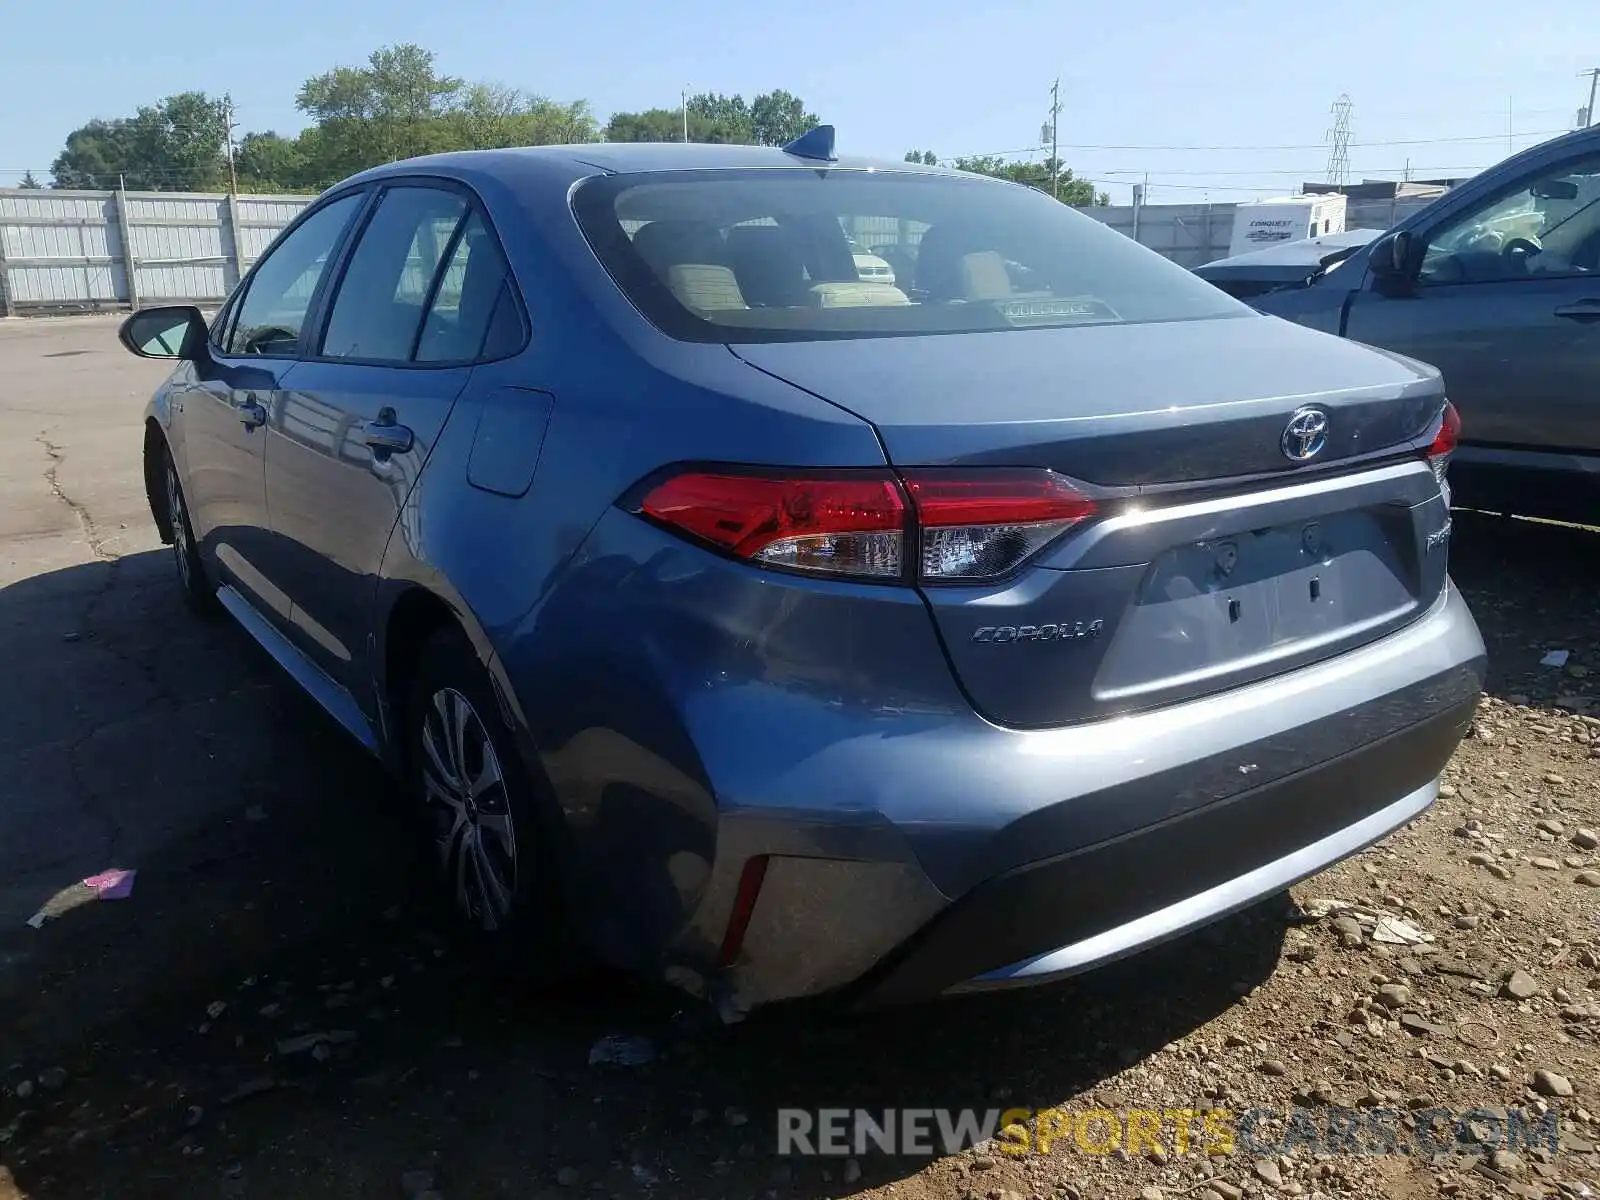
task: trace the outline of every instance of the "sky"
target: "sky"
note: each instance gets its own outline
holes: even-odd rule
[[[28,169],[43,181],[68,132],[93,117],[112,118],[177,91],[232,92],[240,129],[292,133],[304,124],[293,99],[302,80],[340,64],[359,64],[377,46],[412,41],[434,50],[441,72],[513,86],[562,100],[587,99],[603,122],[612,111],[677,105],[682,89],[745,94],[785,87],[837,128],[839,152],[899,158],[908,148],[931,149],[943,158],[983,153],[1036,154],[1054,80],[1060,78],[1060,157],[1080,176],[1094,179],[1120,204],[1147,172],[1149,204],[1285,195],[1326,173],[1331,105],[1344,93],[1351,101],[1350,178],[1464,176],[1571,126],[1590,86],[1578,72],[1600,64],[1600,24],[1579,8],[1470,0],[1352,0],[1320,6],[1265,0],[1144,0],[1134,8],[1025,0],[816,0],[779,5],[769,0],[603,0],[550,4],[489,0],[289,0],[233,6],[209,0],[163,0],[157,10],[120,0],[5,0],[5,34],[0,49],[0,186],[11,186]]]

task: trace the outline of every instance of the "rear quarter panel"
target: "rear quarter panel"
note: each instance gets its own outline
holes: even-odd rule
[[[885,457],[871,426],[839,408],[750,367],[721,346],[676,344],[644,324],[595,261],[568,210],[565,189],[534,181],[522,189],[487,180],[480,187],[525,298],[532,334],[523,354],[477,368],[444,428],[392,536],[377,589],[375,632],[381,646],[394,607],[410,590],[423,589],[453,610],[495,678],[526,755],[554,780],[583,867],[574,886],[590,937],[613,960],[642,966],[679,924],[703,880],[683,876],[684,898],[662,903],[673,854],[690,846],[697,861],[713,857],[717,834],[715,806],[684,710],[680,678],[660,679],[655,669],[664,613],[634,599],[651,591],[629,583],[647,578],[672,596],[696,595],[696,564],[707,556],[615,509],[616,500],[641,478],[672,462],[738,462],[817,466],[882,466]],[[507,388],[531,389],[549,410],[541,438],[531,438],[532,485],[519,497],[473,485],[468,468],[486,407],[506,402]],[[640,525],[660,561],[641,558],[630,540],[593,536],[608,513],[621,530]],[[588,810],[598,795],[627,810],[629,820],[597,822]],[[901,610],[931,642],[931,628],[919,601],[909,593]],[[780,603],[787,589],[757,582],[745,601]],[[384,696],[392,683],[381,673],[374,686]]]

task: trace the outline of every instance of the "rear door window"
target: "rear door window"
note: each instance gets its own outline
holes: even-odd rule
[[[333,303],[322,343],[321,356],[376,362],[404,363],[410,358],[436,276],[468,205],[459,193],[442,188],[399,186],[386,189],[355,247]]]
[[[479,214],[474,213],[465,221],[442,273],[419,339],[416,358],[420,362],[463,362],[504,357],[520,349],[523,339],[523,326],[507,265],[491,230]]]

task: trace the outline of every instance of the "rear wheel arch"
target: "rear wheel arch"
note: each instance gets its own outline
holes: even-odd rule
[[[407,769],[405,730],[411,687],[420,666],[423,651],[429,639],[441,628],[461,626],[455,611],[435,594],[421,587],[412,587],[401,593],[388,611],[383,627],[380,682],[387,747],[396,768],[403,772]]]
[[[412,684],[421,664],[423,651],[430,638],[441,629],[455,629],[465,637],[492,680],[500,705],[499,718],[515,734],[520,723],[505,681],[481,631],[460,609],[426,586],[414,583],[404,588],[387,607],[382,622],[379,692],[384,711],[383,717],[387,746],[396,769],[406,769],[404,731]]]
[[[521,974],[531,966],[542,983],[557,982],[579,961],[566,918],[568,833],[543,771],[527,750],[526,739],[509,712],[504,686],[493,655],[486,655],[471,621],[425,586],[413,585],[396,597],[384,625],[384,689],[389,760],[423,818],[437,818],[440,788],[430,792],[421,785],[424,760],[419,736],[428,712],[428,697],[448,696],[476,720],[499,765],[503,808],[515,847],[515,909],[501,916],[506,931],[487,939],[482,928],[470,930],[478,944]],[[467,813],[491,812],[458,793]],[[441,854],[440,828],[434,826],[430,853]],[[454,855],[446,855],[445,872],[464,869]],[[471,758],[463,754],[449,756],[464,766]],[[467,818],[476,829],[477,815]]]

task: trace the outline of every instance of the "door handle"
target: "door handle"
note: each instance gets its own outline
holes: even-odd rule
[[[1595,322],[1600,321],[1600,299],[1587,299],[1560,306],[1555,309],[1555,316],[1583,322]]]
[[[406,453],[412,448],[415,439],[412,429],[397,423],[396,414],[392,408],[382,408],[376,418],[360,427],[359,440],[373,451],[375,457],[383,458],[394,453]]]
[[[247,433],[265,424],[268,420],[266,409],[252,397],[245,400],[239,407],[239,417]]]

